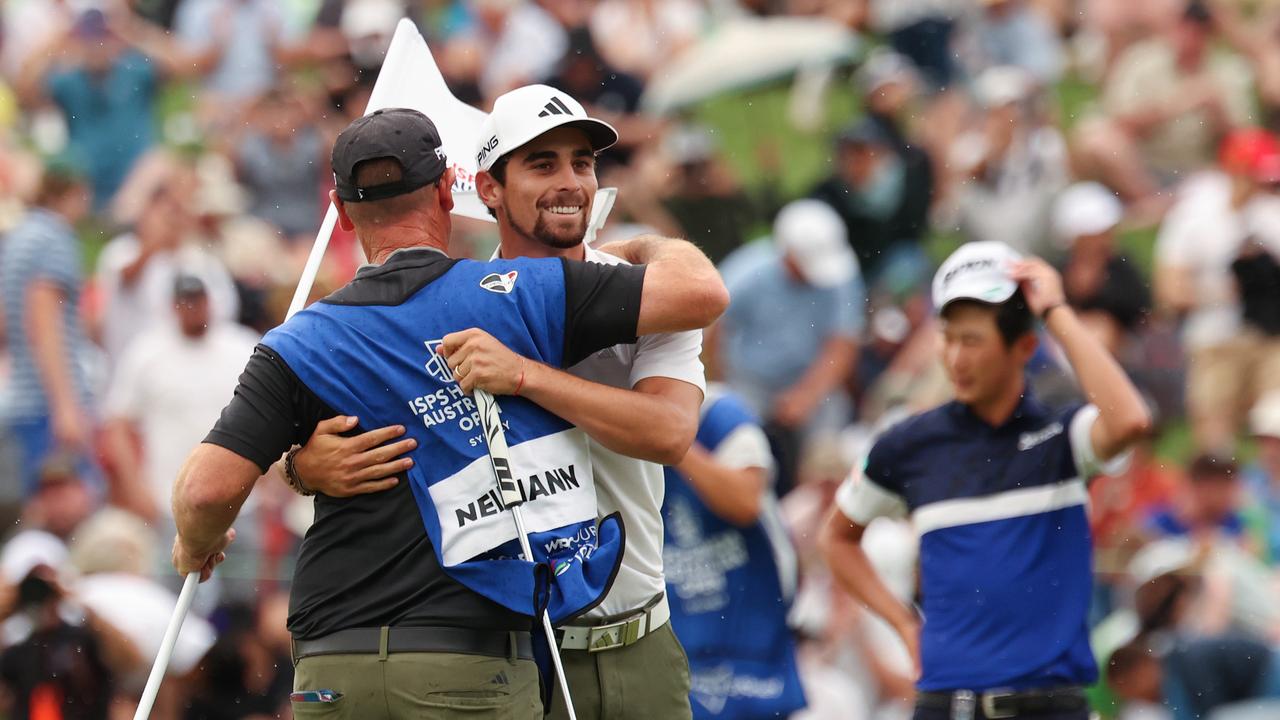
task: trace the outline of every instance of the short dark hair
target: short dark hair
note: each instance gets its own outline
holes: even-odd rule
[[[1208,453],[1197,455],[1188,465],[1188,478],[1193,482],[1217,479],[1233,479],[1237,477],[1238,471],[1238,465],[1234,459]]]
[[[1029,308],[1021,289],[1017,289],[1010,298],[1001,303],[988,303],[976,300],[964,299],[954,301],[946,305],[942,312],[944,319],[956,306],[970,306],[984,308],[993,312],[997,328],[1006,347],[1010,347],[1025,335],[1034,331],[1034,317]]]
[[[494,163],[487,172],[490,174],[499,185],[505,185],[507,168],[511,157],[511,153],[507,153],[497,158]],[[496,209],[486,206],[488,213],[496,219]]]
[[[438,188],[443,176],[411,192],[382,199],[347,203],[346,207],[349,215],[358,224],[379,222],[384,218],[399,217],[422,203],[422,193],[428,188]],[[375,188],[382,184],[398,182],[403,176],[403,168],[395,158],[375,158],[358,162],[353,169],[354,179],[359,187]]]
[[[1139,586],[1134,593],[1133,604],[1134,610],[1138,617],[1140,632],[1147,633],[1168,629],[1176,624],[1178,619],[1177,614],[1181,600],[1189,595],[1193,588],[1193,578],[1174,571],[1157,576]]]
[[[1206,3],[1201,0],[1190,0],[1185,7],[1182,16],[1182,20],[1199,26],[1205,29],[1210,29],[1213,24],[1213,16],[1212,12]]]
[[[58,165],[51,165],[45,169],[41,177],[34,199],[34,204],[41,207],[48,207],[60,201],[72,193],[87,186],[84,177],[75,169]]]
[[[1107,677],[1109,681],[1113,682],[1142,666],[1150,662],[1158,662],[1144,638],[1138,638],[1116,649],[1111,655],[1107,663]]]

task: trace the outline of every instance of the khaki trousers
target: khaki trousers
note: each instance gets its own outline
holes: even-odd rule
[[[691,716],[689,696],[690,678],[687,656],[668,622],[656,631],[643,637],[633,645],[594,653],[583,650],[561,650],[568,682],[578,720],[689,720]],[[557,684],[549,718],[553,720],[568,720],[564,696]]]
[[[343,694],[334,702],[292,702],[292,709],[296,720],[402,720],[463,718],[469,720],[541,720],[543,716],[537,668],[533,661],[449,653],[395,653],[382,656],[371,654],[322,655],[302,658],[295,668],[294,690],[299,692],[327,690]]]

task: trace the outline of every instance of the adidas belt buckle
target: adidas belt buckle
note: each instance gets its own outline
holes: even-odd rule
[[[632,619],[608,625],[589,628],[587,649],[591,653],[599,652],[627,646],[635,643],[642,636],[644,622],[646,615],[643,614]]]

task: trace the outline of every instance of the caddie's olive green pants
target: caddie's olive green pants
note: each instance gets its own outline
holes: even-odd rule
[[[376,654],[346,654],[303,657],[295,667],[294,688],[296,692],[329,690],[343,695],[334,702],[292,702],[292,709],[296,720],[320,719],[331,720],[428,720],[460,718],[468,720],[543,720],[537,668],[533,661],[449,653],[394,653],[381,657]]]
[[[690,677],[687,657],[669,623],[629,646],[593,653],[583,650],[562,650],[561,655],[578,720],[691,720]],[[558,685],[553,692],[551,720],[567,720],[568,715],[564,697]]]

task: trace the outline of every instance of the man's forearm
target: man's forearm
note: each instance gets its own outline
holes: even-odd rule
[[[1182,106],[1171,103],[1165,103],[1131,111],[1117,117],[1116,122],[1126,132],[1138,138],[1144,137],[1150,133],[1152,129],[1164,123],[1182,112]]]
[[[852,338],[831,338],[824,343],[822,349],[801,378],[793,387],[802,388],[819,400],[849,378],[853,370],[857,358],[858,346]]]
[[[37,371],[52,410],[57,411],[75,407],[78,403],[69,370],[69,364],[73,361],[68,354],[64,338],[64,324],[62,314],[62,303],[66,302],[66,293],[49,281],[37,281],[28,289],[27,298],[26,330],[29,338]]]
[[[715,322],[728,306],[729,295],[715,267],[702,251],[688,241],[649,236],[643,236],[607,246],[605,250],[616,253],[633,263],[647,265],[637,327],[638,335],[701,329]]]
[[[676,469],[684,476],[702,501],[717,515],[729,522],[742,527],[751,525],[759,518],[765,485],[764,470],[759,468],[733,468],[722,465],[702,447],[695,443]]]
[[[152,497],[142,478],[142,466],[132,433],[131,422],[121,418],[115,418],[104,424],[104,450],[115,469],[116,483],[114,498],[117,504],[134,512],[144,519],[153,520],[158,510]]]
[[[1148,429],[1150,416],[1143,399],[1120,365],[1091,333],[1084,326],[1070,307],[1063,305],[1051,310],[1045,320],[1045,325],[1064,350],[1086,396],[1099,410],[1098,421],[1105,426],[1108,441],[1105,447],[1094,448],[1104,459],[1117,453]]]
[[[1161,265],[1156,268],[1154,279],[1155,300],[1162,307],[1175,313],[1185,313],[1194,309],[1196,301],[1195,292],[1189,269],[1181,266],[1167,266]]]
[[[520,395],[580,428],[605,448],[627,456],[662,464],[674,464],[680,461],[692,443],[697,423],[697,402],[693,403],[692,412],[681,402],[660,395],[608,386],[581,379],[563,371],[539,363],[529,362]],[[701,398],[697,388],[690,385],[690,389]]]
[[[916,620],[913,611],[897,599],[883,582],[858,541],[853,540],[846,534],[835,529],[839,524],[849,522],[838,509],[833,509],[823,530],[820,544],[828,564],[841,587],[870,610],[895,627],[901,627]]]
[[[145,55],[157,63],[167,75],[178,78],[194,77],[212,69],[221,55],[220,43],[214,42],[204,49],[193,52],[187,50],[165,30],[144,19],[124,16],[115,26],[126,41],[132,44]]]
[[[231,526],[261,473],[252,463],[220,447],[203,443],[194,450],[181,470],[174,487],[172,509],[179,536],[187,547],[197,550],[204,550],[215,546]]]

